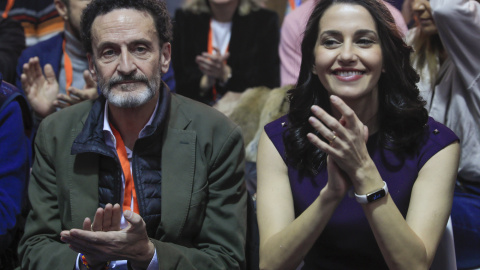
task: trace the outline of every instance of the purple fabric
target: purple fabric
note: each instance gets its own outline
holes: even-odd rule
[[[304,260],[305,264],[303,269],[374,269],[388,269],[367,220],[361,207],[355,200],[347,195],[339,205],[323,232]],[[429,132],[425,134],[425,139],[418,154],[412,156],[408,156],[404,159],[390,151],[377,145],[378,134],[371,135],[367,143],[367,148],[383,179],[387,184],[391,196],[401,213],[405,218],[408,209],[412,187],[422,166],[437,152],[458,139],[456,135],[446,127],[429,117],[428,124]],[[287,162],[290,183],[294,200],[295,214],[297,218],[317,197],[320,191],[326,184],[327,178],[327,172],[325,166],[319,167],[319,172],[315,177],[303,176]],[[285,161],[285,149],[283,143],[283,130],[282,123],[288,119],[284,116],[264,126],[265,131]]]

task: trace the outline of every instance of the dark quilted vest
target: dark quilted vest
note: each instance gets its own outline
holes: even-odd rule
[[[131,163],[140,214],[145,221],[149,237],[159,238],[164,232],[157,231],[161,218],[161,162],[162,134],[169,105],[170,97],[167,87],[162,87],[161,93],[163,93],[151,126],[146,131],[147,135],[137,140],[134,147]],[[120,163],[116,155],[115,150],[110,148],[105,144],[103,136],[103,123],[105,99],[101,96],[94,104],[90,112],[82,132],[78,135],[73,144],[72,149],[72,154],[95,153],[100,155],[99,162],[99,207],[104,207],[108,203],[117,203],[121,204],[122,188],[122,171]]]

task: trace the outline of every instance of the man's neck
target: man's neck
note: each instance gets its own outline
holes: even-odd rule
[[[73,33],[68,29],[66,28],[65,27],[64,36],[66,40],[66,48],[67,52],[70,57],[74,57],[87,60],[86,59],[86,53],[84,49],[80,39]]]
[[[122,108],[116,107],[109,103],[108,102],[109,121],[119,132],[126,147],[133,150],[135,143],[138,138],[140,132],[145,126],[148,122],[155,110],[156,105],[158,100],[159,93],[157,92],[155,96],[149,101],[143,105],[139,107],[133,108]]]

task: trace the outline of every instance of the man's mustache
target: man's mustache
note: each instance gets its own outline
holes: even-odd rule
[[[143,75],[138,74],[136,75],[121,75],[111,78],[108,83],[108,87],[110,88],[118,84],[129,82],[142,82],[146,84],[150,83],[149,82],[147,77]]]

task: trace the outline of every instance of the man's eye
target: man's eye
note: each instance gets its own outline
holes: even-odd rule
[[[145,53],[147,50],[145,47],[141,46],[135,48],[136,52],[141,53]]]
[[[103,53],[103,56],[107,57],[112,56],[113,56],[115,52],[113,51],[115,50],[110,49],[109,50],[105,50]]]

